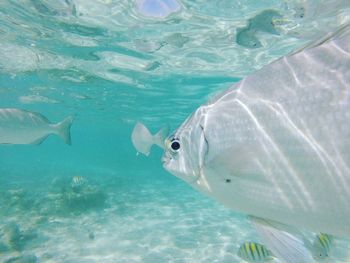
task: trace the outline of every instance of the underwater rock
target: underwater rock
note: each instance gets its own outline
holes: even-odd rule
[[[13,250],[18,251],[22,250],[26,242],[34,239],[37,238],[37,233],[35,229],[25,231],[21,231],[18,225],[14,222],[11,222],[2,227],[1,231],[0,242],[0,252],[2,251],[6,251]]]
[[[52,180],[52,182],[50,192],[58,194],[60,194],[71,191],[78,192],[82,189],[87,185],[88,185],[88,181],[85,177],[78,175],[77,175],[70,178],[64,177],[57,177]]]
[[[44,221],[50,216],[54,214],[63,214],[73,212],[81,212],[88,209],[100,208],[104,206],[106,198],[106,195],[99,185],[93,181],[89,180],[83,176],[74,176],[72,177],[67,177],[55,178],[52,182],[51,188],[49,192],[46,197],[46,202],[42,206],[40,211],[40,215],[44,216]]]
[[[18,198],[22,198],[26,195],[26,191],[25,190],[20,188],[21,189],[12,189],[8,190],[8,192],[13,198],[17,197]]]
[[[24,232],[25,231],[22,231],[21,236],[21,240],[22,242],[26,242],[34,239],[38,237],[37,231],[33,229],[29,230],[28,230]]]
[[[2,230],[2,241],[4,242],[3,244],[11,250],[20,250],[22,246],[21,237],[21,233],[19,227],[16,223],[12,222],[4,226]]]
[[[74,176],[68,181],[64,181],[66,182],[61,188],[61,192],[59,196],[61,209],[65,210],[74,211],[82,211],[87,209],[94,208],[103,207],[106,197],[104,193],[99,186],[88,180],[82,176]]]
[[[29,192],[23,189],[19,188],[20,189],[12,189],[2,192],[0,198],[1,198],[2,206],[1,213],[7,214],[10,213],[16,212],[20,210],[21,211],[33,210],[34,207],[38,205],[38,203],[33,196],[30,195]]]
[[[59,194],[60,193],[65,192],[67,187],[69,187],[70,179],[66,177],[55,177],[52,181],[50,189],[50,192]]]
[[[53,262],[52,259],[54,258],[54,254],[49,252],[47,252],[43,253],[40,257],[41,261],[44,262]]]
[[[258,32],[263,32],[276,35],[280,35],[279,34],[275,27],[275,20],[282,17],[277,11],[273,10],[265,10],[260,13],[254,17],[248,20],[248,24],[246,27],[237,29],[236,40],[237,44],[249,48],[258,48],[262,46],[260,41],[255,34]]]
[[[38,262],[38,258],[34,255],[20,255],[22,256],[13,257],[8,259],[3,262],[5,263],[36,263]]]
[[[105,203],[106,197],[104,193],[100,188],[96,186],[92,186],[88,185],[80,190],[79,192],[71,191],[64,193],[62,197],[62,201],[63,207],[69,210],[78,211],[82,211],[87,209],[96,208],[102,207]]]
[[[29,197],[28,192],[22,189],[16,191],[12,191],[11,196],[11,202],[12,206],[18,206],[22,209],[29,209],[32,207],[33,203],[33,199]]]
[[[0,241],[0,254],[4,252],[11,250],[10,249],[4,242]]]
[[[58,210],[59,210],[61,205],[60,206],[61,192],[60,194],[56,193],[52,194],[53,193],[48,193],[45,200],[43,200],[42,204],[38,213],[39,215],[38,217],[34,218],[33,223],[38,224],[42,224],[47,222],[52,214],[56,214]]]
[[[47,223],[48,221],[48,217],[46,216],[41,215],[37,217],[36,217],[34,221],[34,224],[38,225]]]
[[[10,207],[12,207],[17,206],[17,205],[22,203],[22,200],[24,200],[26,196],[27,195],[25,190],[20,188],[21,189],[10,189],[6,191],[5,191],[3,195],[6,200],[6,201],[4,204]]]

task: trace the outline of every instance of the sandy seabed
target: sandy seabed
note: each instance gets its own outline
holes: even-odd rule
[[[135,181],[119,178],[97,182],[93,180],[87,180],[90,191],[81,190],[77,193],[70,191],[70,178],[58,182],[55,178],[45,185],[39,186],[33,191],[32,186],[28,188],[24,185],[2,189],[0,199],[4,203],[0,221],[2,249],[0,256],[1,262],[34,262],[77,263],[81,262],[128,263],[186,262],[221,263],[242,262],[236,254],[240,244],[246,241],[258,241],[256,234],[245,217],[234,213],[200,194],[181,182],[171,181]],[[91,193],[92,188],[104,197],[97,203],[98,196],[90,196],[85,193]]]

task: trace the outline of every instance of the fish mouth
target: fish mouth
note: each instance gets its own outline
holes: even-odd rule
[[[171,158],[166,156],[164,156],[161,158],[161,162],[164,168],[165,168],[166,165],[170,162]]]
[[[187,175],[189,174],[184,174],[178,171],[171,168],[171,166],[169,167],[170,162],[173,158],[170,156],[164,155],[161,160],[163,168],[178,178],[182,180],[191,185],[197,183],[200,177],[200,173],[196,173],[191,176]]]
[[[172,158],[168,156],[163,156],[161,159],[162,167],[169,172],[173,174],[174,174],[174,173],[171,168],[171,164],[170,166]]]

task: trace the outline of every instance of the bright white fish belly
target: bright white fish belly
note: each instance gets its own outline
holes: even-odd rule
[[[167,141],[167,147],[163,160],[165,169],[189,183],[197,189],[211,196],[231,208],[244,213],[281,222],[299,227],[304,227],[312,231],[338,235],[350,235],[350,27],[347,25],[331,36],[307,48],[272,63],[246,78],[214,100],[199,108]],[[174,139],[180,144],[173,148]]]
[[[7,108],[5,109],[0,109],[0,144],[40,144],[51,134],[55,134],[61,137],[67,144],[71,144],[70,133],[70,128],[74,117],[69,117],[57,124],[53,124],[45,117],[41,114],[14,108]]]

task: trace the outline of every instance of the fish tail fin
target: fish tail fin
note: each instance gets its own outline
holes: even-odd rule
[[[150,132],[146,126],[139,122],[137,122],[133,130],[131,137],[132,142],[137,151],[147,156],[149,155],[151,147],[155,144],[161,147],[162,148],[164,148],[164,140],[167,135],[168,129],[165,128],[160,130],[157,134],[153,135]]]
[[[263,219],[257,218],[252,218],[252,221],[257,231],[265,244],[275,257],[287,263],[305,263],[314,262],[311,254],[308,248],[310,244],[306,244],[306,239],[300,235],[297,230],[294,234],[294,232],[290,232],[287,228],[285,232],[285,230],[280,228],[282,226],[278,224],[274,226],[274,222],[267,221]]]
[[[154,143],[159,146],[159,147],[164,148],[164,141],[167,136],[169,132],[169,128],[168,127],[164,127],[158,131],[154,136]]]
[[[63,139],[66,144],[71,145],[71,138],[70,129],[74,119],[74,116],[70,116],[66,118],[63,121],[55,125],[55,126],[57,129],[57,134]]]

